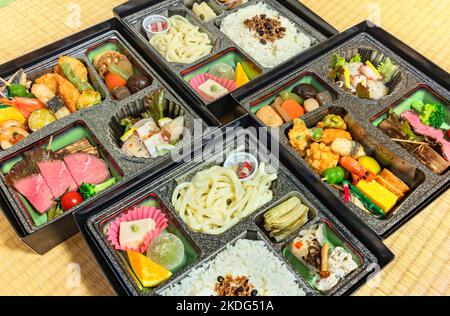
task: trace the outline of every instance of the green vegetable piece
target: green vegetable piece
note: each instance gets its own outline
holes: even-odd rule
[[[19,84],[15,84],[13,83],[8,86],[9,95],[11,98],[18,97],[29,97],[27,96],[29,92],[28,92],[27,88]]]
[[[78,192],[82,195],[85,200],[90,198],[103,191],[115,184],[117,180],[114,178],[112,178],[107,181],[101,184],[95,185],[83,183],[80,187]]]
[[[411,102],[411,108],[418,112],[419,113],[421,113],[424,105],[423,101],[419,100],[418,100]]]
[[[338,54],[337,53],[332,56],[331,67],[334,68],[342,68],[346,66],[347,65],[347,61],[342,57]]]
[[[360,54],[358,53],[350,59],[350,63],[358,62],[362,62],[362,59]]]
[[[343,119],[343,118],[338,115],[332,114],[328,114],[330,115],[325,116],[323,120],[324,128],[344,129],[344,130],[348,127]]]
[[[151,116],[156,122],[160,120],[161,118],[165,117],[164,114],[165,107],[166,103],[165,93],[163,89],[160,89],[155,91],[148,95],[145,99],[147,106],[148,112]]]
[[[379,65],[378,65],[377,69],[379,72],[383,77],[383,82],[386,83],[390,82],[392,79],[398,68],[397,66],[393,64],[390,58],[388,57]]]
[[[338,184],[344,181],[345,177],[344,169],[338,166],[339,167],[330,168],[326,169],[323,174],[324,177],[326,182],[331,185]]]
[[[293,93],[288,91],[283,91],[280,93],[280,97],[284,100],[283,101],[289,100],[293,100],[299,104],[301,105],[304,101],[301,97],[296,94]]]
[[[62,63],[60,66],[66,78],[81,92],[88,90],[94,90],[94,89],[91,85],[91,84],[77,77],[70,64],[68,63]]]
[[[130,130],[133,125],[139,121],[139,118],[136,118],[128,117],[121,120],[120,125],[125,127],[125,129],[124,133],[126,133]]]
[[[61,203],[58,203],[58,204],[47,212],[48,217],[48,221],[51,221],[63,215],[64,213],[64,211],[61,206]]]
[[[423,139],[423,138],[416,135],[413,131],[410,125],[407,121],[403,121],[402,125],[401,126],[401,131],[406,135],[408,140],[418,141],[422,141]]]
[[[121,68],[116,64],[111,64],[108,69],[108,71],[119,76],[126,81],[131,77],[131,75],[127,73]]]
[[[322,139],[323,135],[323,130],[320,128],[313,128],[309,131],[311,131],[311,135],[314,141],[320,141],[318,140]]]
[[[442,105],[438,104],[425,104],[422,109],[422,111],[420,115],[420,118],[423,124],[436,128],[440,128],[440,126],[444,123],[446,115],[446,114]]]
[[[139,231],[139,227],[137,225],[133,224],[132,226],[131,224],[131,228],[132,232],[137,233]]]
[[[48,221],[48,212],[43,214],[42,215],[38,213],[31,208],[30,209],[29,207],[28,212],[33,221],[36,226],[41,226],[47,223]]]
[[[252,63],[246,61],[242,61],[241,64],[243,68],[244,71],[249,79],[249,80],[253,80],[260,76],[261,75],[261,71],[255,67]]]

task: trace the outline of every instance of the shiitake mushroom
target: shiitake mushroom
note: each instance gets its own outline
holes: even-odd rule
[[[140,75],[132,75],[128,80],[126,85],[129,90],[132,94],[136,93],[147,87],[151,85],[153,80],[152,78],[147,78],[146,76]]]
[[[315,98],[318,92],[318,90],[313,86],[309,84],[303,83],[296,86],[292,89],[292,93],[294,93],[301,97],[305,99]]]

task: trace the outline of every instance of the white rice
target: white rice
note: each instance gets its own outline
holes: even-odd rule
[[[257,3],[257,4],[241,9],[234,13],[229,15],[222,20],[221,31],[231,39],[247,53],[264,67],[271,68],[283,62],[299,53],[312,45],[311,39],[297,29],[295,25],[290,21],[282,16],[277,12],[269,8],[263,3]],[[273,43],[269,42],[264,46],[257,37],[244,24],[245,20],[261,14],[266,14],[268,18],[277,19],[281,22],[282,26],[286,28],[286,33],[284,38],[278,39]]]
[[[170,287],[160,294],[167,296],[207,296],[216,295],[214,288],[218,277],[230,274],[234,276],[245,276],[249,278],[249,282],[258,290],[258,296],[305,296],[304,292],[295,281],[295,276],[287,269],[286,264],[281,261],[268,249],[263,241],[258,241],[240,239],[234,245],[230,245],[216,256],[213,260],[191,271],[181,282]]]

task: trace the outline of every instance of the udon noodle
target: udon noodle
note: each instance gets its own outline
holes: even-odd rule
[[[194,231],[214,235],[221,234],[236,224],[242,219],[250,215],[259,208],[273,199],[273,193],[270,189],[273,181],[277,179],[277,173],[266,173],[264,163],[262,163],[259,168],[256,176],[252,179],[241,182],[234,171],[228,168],[217,166],[211,168],[197,173],[190,182],[179,184],[174,191],[172,197],[172,204],[184,222]]]
[[[169,18],[171,25],[168,31],[164,34],[158,34],[151,37],[150,44],[163,55],[166,60],[171,62],[187,64],[191,63],[210,53],[213,48],[211,41],[207,34],[199,31],[199,27],[192,24],[185,18],[179,15],[175,15]]]

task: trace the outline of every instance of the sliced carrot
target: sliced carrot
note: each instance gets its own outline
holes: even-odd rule
[[[300,117],[305,114],[305,111],[303,107],[295,101],[290,99],[286,100],[282,103],[281,108],[293,119],[299,118]]]
[[[106,75],[105,79],[105,83],[109,91],[111,91],[118,87],[121,87],[126,85],[127,81],[125,80],[121,77],[120,76],[110,72]]]
[[[298,249],[299,249],[303,247],[303,243],[299,242],[297,242],[293,245]]]

